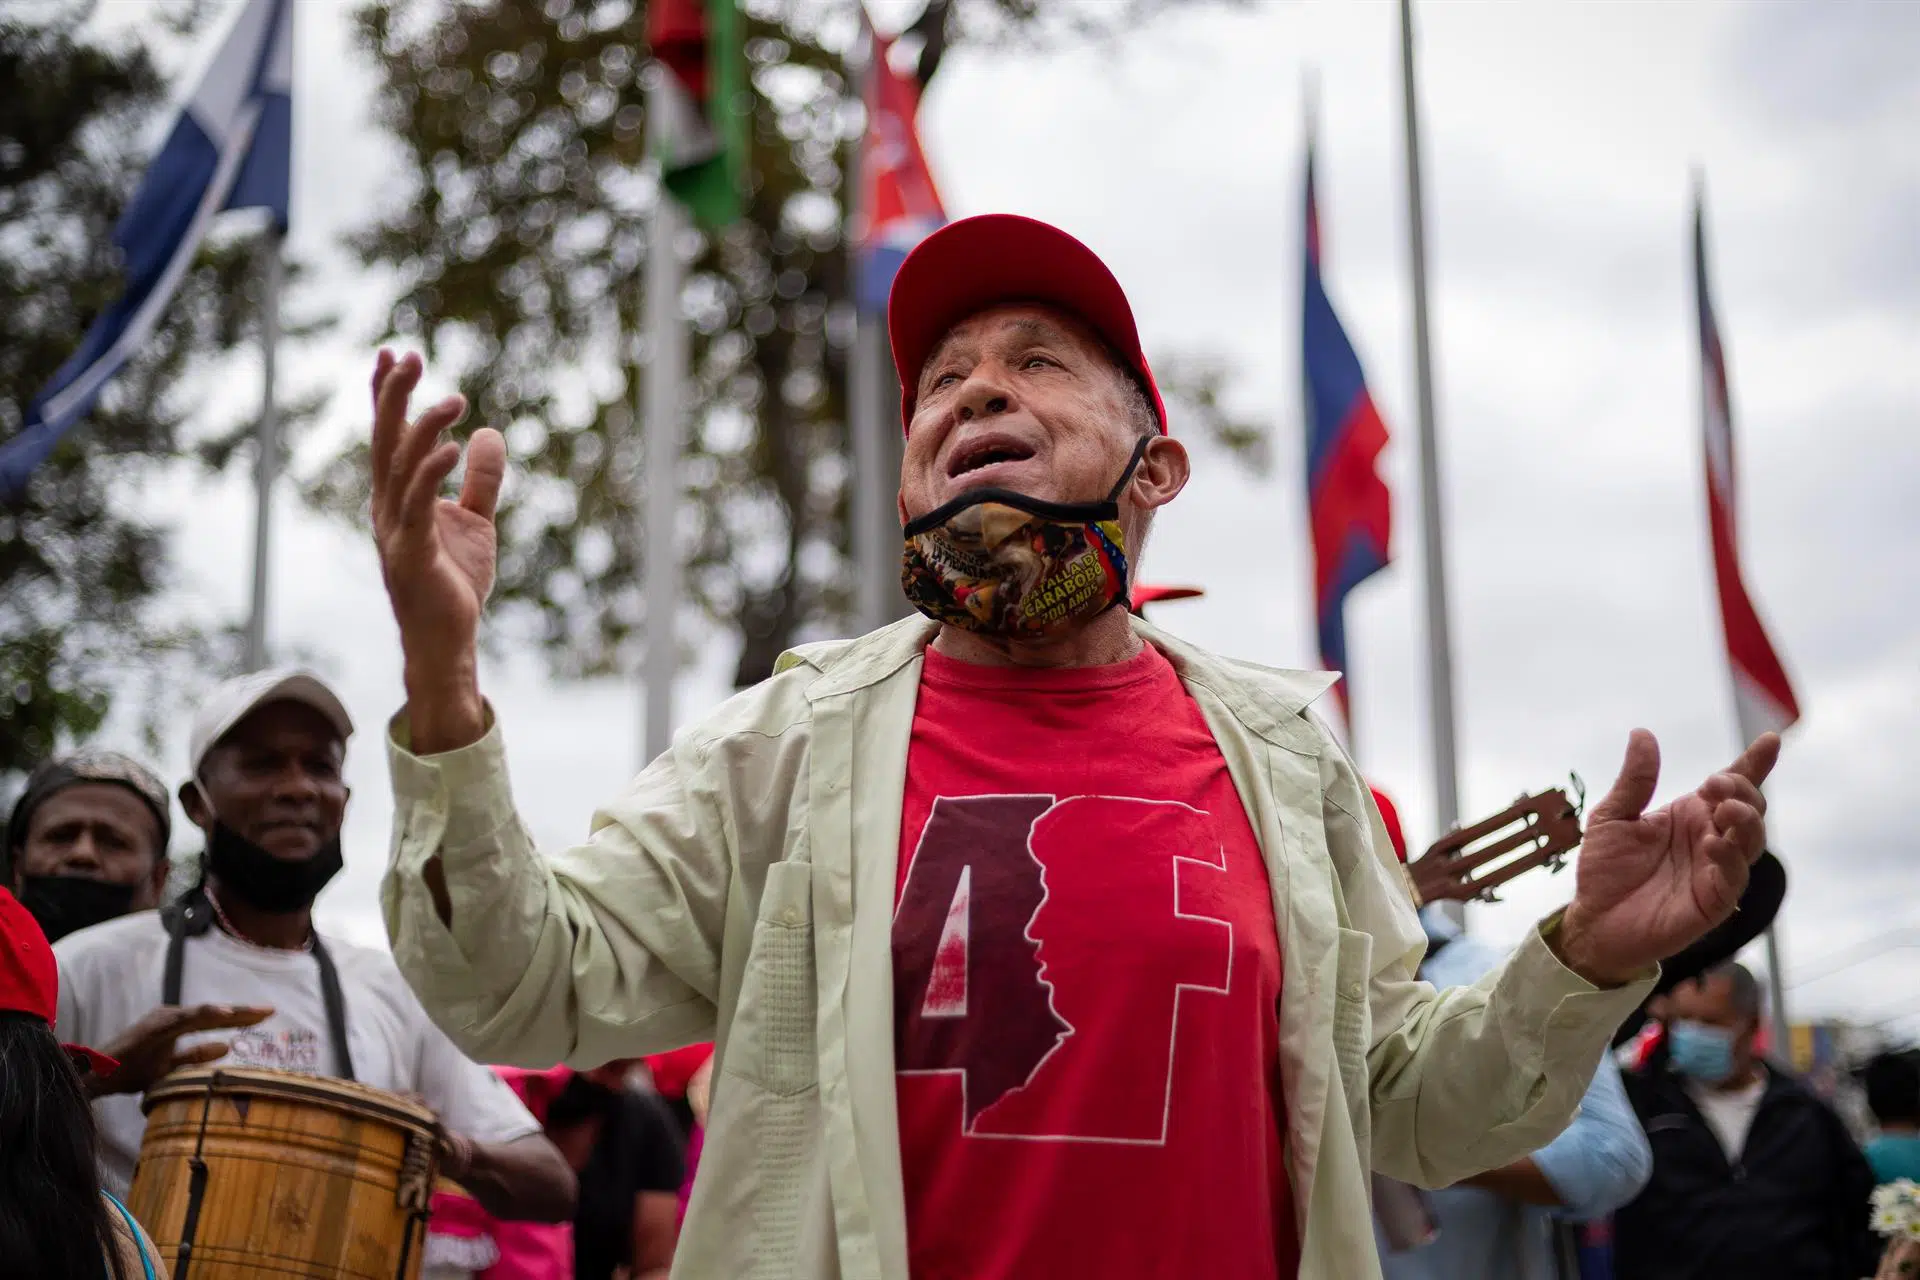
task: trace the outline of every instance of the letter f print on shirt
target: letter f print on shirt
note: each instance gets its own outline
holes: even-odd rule
[[[1157,1144],[1165,1141],[1183,998],[1220,998],[1232,985],[1233,927],[1207,909],[1224,889],[1225,858],[1208,814],[1181,803],[1105,796],[990,795],[936,798],[915,850],[894,920],[897,1069],[904,1075],[958,1075],[964,1133],[974,1137]]]

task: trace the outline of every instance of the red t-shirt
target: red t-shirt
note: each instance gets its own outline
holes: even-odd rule
[[[1151,646],[1123,664],[1066,670],[978,667],[928,651],[908,754],[894,948],[897,1087],[912,1280],[1020,1280],[1044,1278],[1266,1280],[1297,1275],[1298,1249],[1282,1140],[1278,1031],[1281,967],[1269,883],[1258,845],[1209,728],[1167,660]]]

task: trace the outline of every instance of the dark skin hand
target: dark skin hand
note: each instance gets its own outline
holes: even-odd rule
[[[254,1026],[272,1014],[272,1009],[214,1005],[158,1007],[99,1049],[119,1062],[119,1068],[106,1077],[90,1075],[84,1080],[90,1098],[122,1094],[141,1094],[170,1072],[215,1061],[227,1054],[227,1044],[214,1041],[182,1050],[176,1044],[182,1036],[215,1030]]]
[[[448,1133],[442,1143],[440,1172],[466,1189],[489,1215],[504,1221],[571,1222],[577,1204],[577,1180],[571,1167],[552,1142],[542,1134],[531,1134],[507,1143],[478,1143],[464,1135]]]

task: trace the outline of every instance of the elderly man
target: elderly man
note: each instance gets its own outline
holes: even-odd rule
[[[427,1019],[387,955],[319,932],[311,918],[314,898],[343,866],[340,837],[348,796],[341,770],[351,723],[337,696],[310,673],[280,670],[243,677],[214,689],[195,719],[190,736],[191,780],[180,788],[181,803],[208,840],[202,882],[164,913],[144,912],[69,937],[54,948],[61,972],[57,1029],[71,1040],[103,1046],[118,1063],[106,1077],[92,1077],[103,1183],[123,1197],[130,1183],[146,1126],[139,1095],[170,1069],[213,1061],[352,1079],[387,1091],[419,1094],[447,1127],[442,1171],[466,1187],[495,1217],[566,1220],[574,1210],[574,1177],[535,1119],[497,1076],[466,1059]]]
[[[51,943],[87,927],[157,906],[169,871],[170,798],[162,780],[138,762],[117,752],[89,749],[50,761],[35,769],[15,804],[6,829],[6,884],[37,921]]]
[[[1778,751],[1772,735],[1697,790],[1649,813],[1658,760],[1651,735],[1634,733],[1620,781],[1594,812],[1575,897],[1485,982],[1439,995],[1413,975],[1425,942],[1363,784],[1307,707],[1333,679],[1218,659],[1128,616],[1129,558],[1188,478],[1119,284],[1087,247],[1038,221],[989,215],[936,231],[899,269],[888,314],[907,433],[899,495],[907,594],[927,617],[787,654],[776,675],[688,729],[596,818],[589,842],[548,860],[513,811],[502,736],[476,681],[475,632],[492,581],[504,445],[496,431],[475,432],[458,501],[436,495],[462,451],[438,438],[464,411],[452,397],[405,421],[420,362],[379,355],[371,458],[376,539],[404,650],[408,706],[391,728],[397,848],[383,893],[396,958],[433,1016],[471,1053],[532,1064],[562,1056],[581,1066],[706,1038],[717,1040],[711,1123],[676,1266],[677,1275],[942,1280],[1059,1276],[1364,1277],[1380,1274],[1370,1227],[1367,1168],[1431,1186],[1521,1159],[1566,1125],[1609,1037],[1666,956],[1731,910],[1764,831],[1759,783]]]

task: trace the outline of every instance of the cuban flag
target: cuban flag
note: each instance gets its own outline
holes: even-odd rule
[[[916,78],[899,74],[888,59],[894,42],[871,32],[872,50],[864,96],[868,122],[858,158],[859,203],[854,228],[854,289],[856,305],[867,313],[884,313],[895,274],[910,250],[947,220],[917,133],[916,117],[922,85]]]
[[[1369,394],[1360,362],[1328,298],[1322,277],[1321,241],[1315,189],[1313,146],[1309,141],[1305,170],[1303,325],[1307,483],[1314,558],[1315,598],[1319,650],[1324,668],[1342,673],[1348,669],[1343,603],[1355,586],[1390,562],[1391,505],[1389,491],[1375,469],[1389,434]],[[1348,679],[1335,688],[1344,713],[1348,712]]]
[[[1734,447],[1726,360],[1708,286],[1702,200],[1696,195],[1694,226],[1695,277],[1702,369],[1702,405],[1707,502],[1713,560],[1740,732],[1747,743],[1766,730],[1782,731],[1797,721],[1800,713],[1791,685],[1746,589],[1738,556]]]
[[[158,325],[212,220],[225,210],[266,208],[282,232],[287,226],[290,178],[293,0],[248,0],[152,163],[113,234],[124,263],[125,293],[98,316],[77,350],[30,406],[22,429],[0,445],[0,498],[14,497],[62,437],[90,411],[108,380],[136,353]]]

